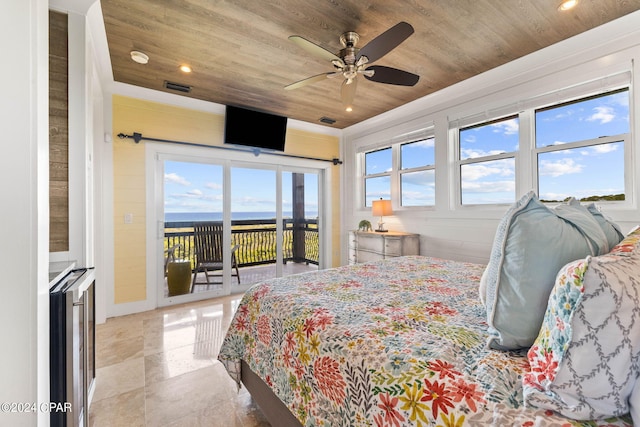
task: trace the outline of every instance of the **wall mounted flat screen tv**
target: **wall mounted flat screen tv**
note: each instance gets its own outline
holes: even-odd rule
[[[287,118],[281,116],[233,106],[226,106],[224,138],[224,143],[278,151],[284,151],[286,134]]]

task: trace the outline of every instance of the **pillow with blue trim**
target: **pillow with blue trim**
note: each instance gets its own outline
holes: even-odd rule
[[[481,279],[481,298],[485,304],[490,335],[488,346],[495,349],[508,350],[530,347],[536,338],[544,316],[550,292],[553,287],[556,275],[562,266],[571,261],[591,255],[598,255],[609,250],[606,237],[597,221],[581,207],[564,204],[552,210],[539,201],[535,193],[530,191],[512,206],[503,217],[497,228],[489,262]]]

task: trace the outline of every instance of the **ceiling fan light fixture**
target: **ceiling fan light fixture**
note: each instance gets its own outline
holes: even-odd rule
[[[578,0],[563,0],[558,7],[559,12],[560,11],[565,11],[569,10],[573,8],[578,4]]]
[[[372,63],[394,49],[414,32],[413,26],[405,22],[400,22],[372,40],[361,49],[356,47],[359,38],[358,34],[352,31],[341,34],[340,41],[344,48],[337,55],[326,49],[299,36],[291,35],[289,39],[313,55],[330,61],[334,67],[334,71],[313,76],[289,85],[285,86],[285,90],[290,90],[323,80],[341,75],[343,79],[341,90],[341,100],[346,112],[352,112],[358,80],[356,75],[361,74],[368,80],[381,83],[405,86],[412,86],[417,83],[419,76],[402,70],[383,66],[373,66],[365,69],[365,65]]]
[[[147,64],[149,60],[149,56],[142,52],[133,50],[135,51],[130,52],[131,59],[137,63],[142,64]]]

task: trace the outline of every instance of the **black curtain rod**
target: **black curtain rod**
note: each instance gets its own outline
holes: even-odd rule
[[[321,161],[330,162],[336,165],[342,164],[343,162],[337,158],[329,159],[318,158],[303,156],[274,152],[264,152],[259,148],[249,148],[245,149],[234,147],[209,145],[189,142],[145,137],[140,133],[134,132],[133,135],[128,135],[123,133],[119,133],[118,136],[121,140],[127,138],[133,139],[136,144],[143,140],[157,142],[168,143],[198,147],[210,148],[246,152],[252,152],[256,157],[262,153],[270,155],[280,156],[300,159]]]

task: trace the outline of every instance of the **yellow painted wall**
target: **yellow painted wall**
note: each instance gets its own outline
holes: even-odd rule
[[[117,133],[132,135],[135,131],[149,137],[210,145],[223,145],[224,116],[115,95],[113,101],[114,239],[115,250],[114,257],[114,300],[115,304],[146,300],[146,219],[145,146],[144,141],[136,145],[132,139],[118,139]],[[290,154],[331,159],[339,157],[339,141],[337,137],[293,129],[288,129],[286,143],[286,153]],[[332,221],[334,225],[332,235],[333,244],[331,265],[336,266],[340,264],[340,235],[339,231],[340,217],[340,165],[330,168],[332,175]],[[133,214],[133,224],[125,224],[124,216],[129,213]]]

